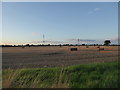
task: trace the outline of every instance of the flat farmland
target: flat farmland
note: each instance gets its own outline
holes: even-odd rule
[[[100,62],[104,62],[117,61],[118,59],[118,46],[100,46],[100,48],[104,48],[104,50],[103,51],[99,51],[99,48],[96,48],[99,46],[89,46],[87,49],[86,46],[61,46],[63,47],[55,46],[40,46],[38,47],[24,47],[26,48],[18,47],[3,47],[2,50],[2,63],[3,69],[8,69],[8,68],[12,69],[25,68],[40,68],[55,67],[59,67],[72,65],[81,64],[93,63]],[[75,51],[70,51],[70,48],[76,48],[79,50]]]

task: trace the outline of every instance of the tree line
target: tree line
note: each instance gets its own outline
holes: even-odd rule
[[[112,42],[110,40],[106,40],[105,39],[104,44],[80,44],[82,45],[74,44],[61,44],[57,45],[45,44],[40,44],[36,45],[32,44],[20,45],[0,45],[2,47],[31,47],[44,46],[120,46],[116,44],[109,44]]]

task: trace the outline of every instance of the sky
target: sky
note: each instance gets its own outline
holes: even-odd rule
[[[2,3],[0,1],[0,44],[2,44]]]
[[[117,43],[118,31],[118,3],[116,2],[3,2],[2,5],[2,43],[0,39],[0,43],[5,44],[28,44],[26,43],[35,44],[42,44],[43,38],[43,33],[44,35],[44,39],[46,44],[63,44],[67,43],[72,44],[77,44],[79,38],[79,44],[84,44],[82,43],[89,44],[103,44],[104,40],[108,39],[112,41],[112,44]]]

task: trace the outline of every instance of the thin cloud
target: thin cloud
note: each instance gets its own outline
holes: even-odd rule
[[[37,36],[38,34],[36,32],[32,32],[32,36]]]
[[[77,43],[82,44],[104,44],[104,41],[108,39],[79,39],[71,38],[69,39],[68,39],[61,41],[47,40],[45,40],[44,44],[51,44],[55,45],[64,44],[79,44]],[[111,38],[110,41],[111,39],[111,44],[117,44],[118,39],[116,38]],[[32,44],[43,44],[43,43],[42,39],[41,41],[34,41],[30,43]]]
[[[88,14],[92,14],[93,12],[94,11],[89,11]]]
[[[87,39],[67,39],[67,41],[79,41],[77,40],[82,41],[95,41],[97,40]]]
[[[94,11],[99,11],[101,9],[99,8],[95,8]]]
[[[51,40],[47,41],[49,40],[45,40],[44,44],[57,44],[55,45],[60,44],[65,44],[65,42],[63,41],[55,41]],[[43,44],[43,41],[33,41],[30,43],[39,44]]]
[[[115,37],[111,38],[111,40],[116,41],[120,40],[118,37]]]
[[[77,44],[79,41],[79,44],[95,44],[96,42],[96,45],[99,41],[100,40],[87,39],[76,39],[72,38],[74,39],[68,39],[66,40],[67,42]]]
[[[102,10],[100,8],[96,8],[88,12],[88,14],[92,14],[96,12]]]
[[[116,37],[112,37],[114,38],[111,38],[111,42],[114,44],[120,44],[120,38]]]

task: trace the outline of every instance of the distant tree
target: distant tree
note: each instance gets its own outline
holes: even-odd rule
[[[82,44],[82,46],[85,46],[85,44]]]
[[[93,44],[94,46],[98,46],[98,44]]]
[[[28,45],[27,43],[26,46],[30,47],[29,43]]]
[[[63,44],[63,46],[69,46],[69,44]]]
[[[45,45],[48,46],[50,46],[50,44]]]
[[[110,45],[111,41],[109,40],[105,40],[104,43],[104,45]]]
[[[75,46],[78,46],[78,44],[75,44]]]

